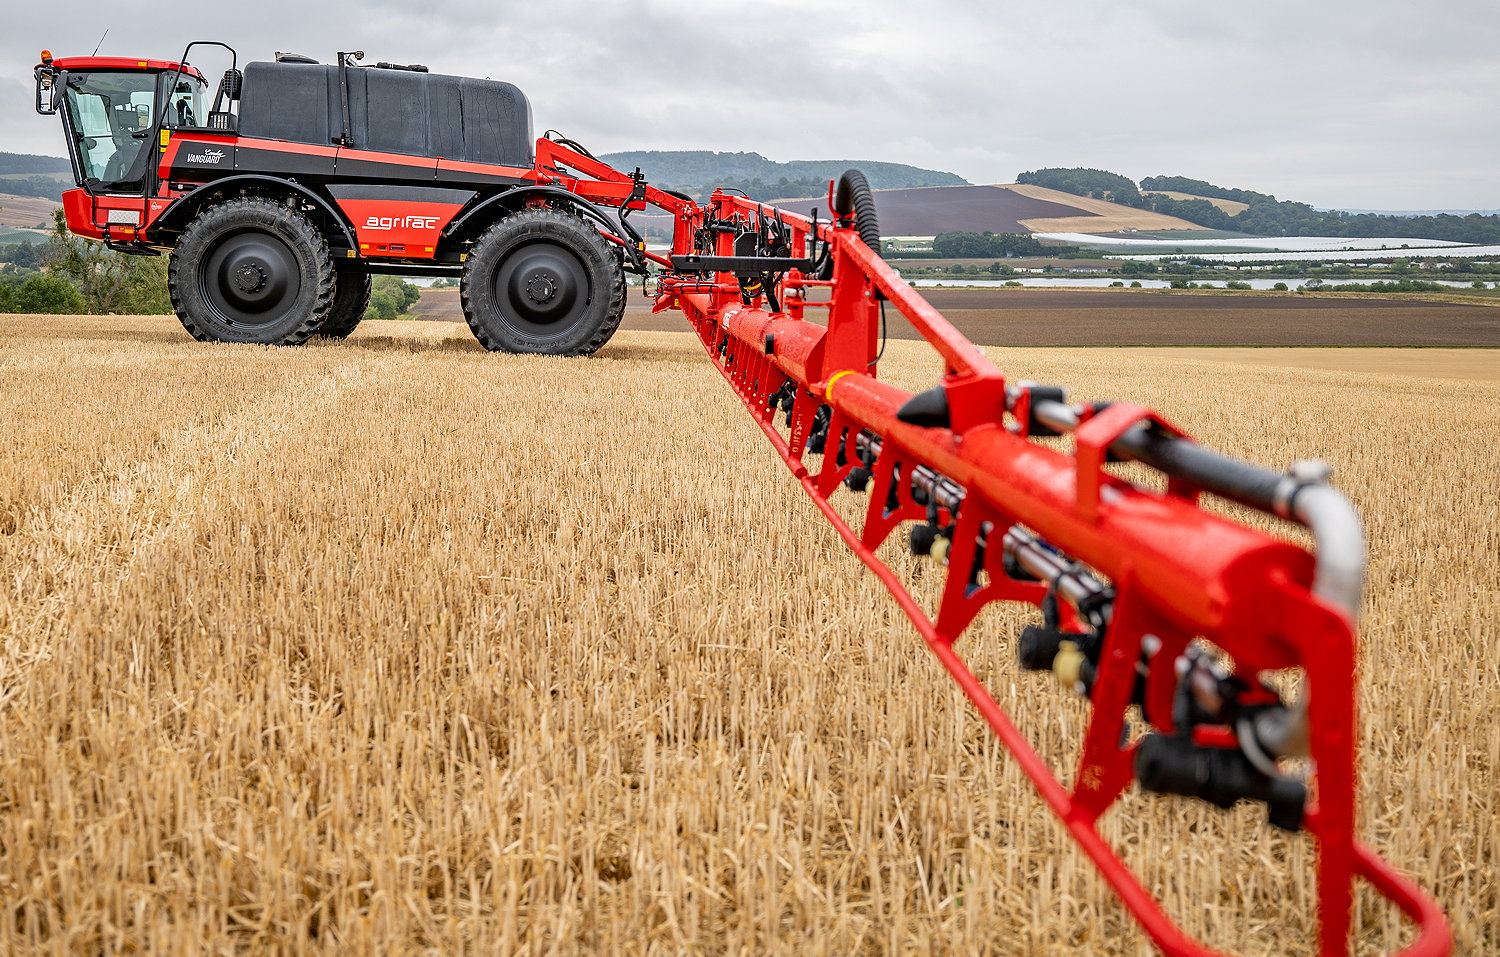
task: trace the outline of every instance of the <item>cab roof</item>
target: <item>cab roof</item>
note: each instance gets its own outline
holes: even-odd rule
[[[53,59],[52,66],[57,69],[68,71],[111,70],[137,72],[166,72],[178,70],[179,64],[175,61],[121,57],[76,56]],[[205,79],[198,70],[190,65],[184,65],[181,73],[201,80]]]

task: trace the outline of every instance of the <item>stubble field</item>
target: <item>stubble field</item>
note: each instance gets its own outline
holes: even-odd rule
[[[454,323],[366,323],[350,341],[285,350],[192,343],[171,319],[0,317],[0,952],[759,953],[1141,954],[1149,949],[878,587],[817,517],[687,333],[625,332],[588,361],[487,355]],[[1443,901],[1464,954],[1500,949],[1500,628],[1497,495],[1500,383],[1227,362],[1135,350],[989,349],[1012,376],[1067,383],[1078,398],[1128,398],[1155,406],[1209,445],[1274,467],[1311,454],[1329,460],[1365,518],[1372,553],[1361,658],[1361,835]],[[1187,927],[1226,951],[1268,955],[1311,952],[1307,848],[1265,828],[1252,807],[1233,812],[1131,793],[1103,826]],[[996,611],[967,643],[977,670],[1040,748],[1064,767],[1086,711],[1043,677],[1017,673],[1010,640],[1025,618]],[[1396,946],[1405,934],[1390,910],[1364,894],[1356,924],[1363,953]],[[882,370],[915,386],[939,371],[913,343],[892,342]]]

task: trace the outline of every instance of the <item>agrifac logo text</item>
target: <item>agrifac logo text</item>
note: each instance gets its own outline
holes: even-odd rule
[[[402,217],[385,217],[369,216],[365,224],[365,228],[371,230],[416,229],[421,230],[434,229],[440,217],[410,215]]]

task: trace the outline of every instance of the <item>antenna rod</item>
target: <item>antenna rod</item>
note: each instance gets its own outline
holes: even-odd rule
[[[106,28],[94,50],[92,56],[96,56],[110,29]]]

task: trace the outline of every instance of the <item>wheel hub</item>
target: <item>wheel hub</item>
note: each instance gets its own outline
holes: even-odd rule
[[[268,278],[266,271],[260,262],[243,262],[235,271],[233,280],[239,291],[248,294],[256,292],[266,285]]]
[[[528,278],[526,285],[525,293],[528,299],[537,304],[543,304],[551,300],[557,292],[558,284],[557,277],[547,272],[537,271]]]

